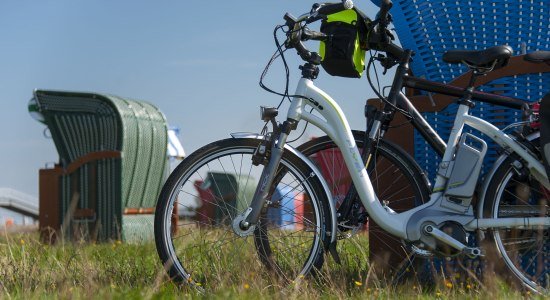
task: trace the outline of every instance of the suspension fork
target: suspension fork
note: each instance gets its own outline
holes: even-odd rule
[[[365,139],[363,155],[362,154],[363,160],[368,171],[372,157],[373,146],[377,141],[383,137],[395,115],[396,110],[395,105],[402,106],[399,98],[399,94],[403,86],[403,77],[408,73],[409,67],[409,62],[413,54],[411,50],[406,50],[398,65],[388,97],[387,102],[384,102],[383,110],[379,111],[373,106],[366,104],[365,113],[367,120],[367,135]],[[373,119],[372,124],[368,119]]]
[[[282,123],[278,132],[279,134],[272,137],[271,152],[269,160],[262,173],[251,203],[248,209],[244,213],[244,219],[239,225],[241,229],[245,230],[256,224],[257,224],[262,210],[269,195],[273,192],[271,188],[283,154],[287,138],[291,131],[296,128],[296,121],[290,119]]]
[[[395,115],[395,110],[392,106],[385,104],[382,110],[377,109],[374,105],[366,104],[365,107],[365,116],[367,121],[366,128],[366,134],[363,141],[363,147],[361,151],[361,157],[369,175],[375,166],[372,162],[375,146],[378,140],[383,137]],[[339,221],[349,220],[350,212],[358,205],[362,205],[358,197],[357,190],[352,182],[338,211]]]

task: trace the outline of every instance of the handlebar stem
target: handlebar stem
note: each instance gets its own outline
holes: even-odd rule
[[[388,101],[394,105],[396,104],[397,97],[403,86],[404,82],[404,76],[407,75],[409,68],[409,62],[412,55],[412,50],[405,50],[395,74],[394,81],[393,79],[392,87],[388,95]]]

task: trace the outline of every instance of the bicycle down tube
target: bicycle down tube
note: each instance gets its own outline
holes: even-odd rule
[[[305,78],[300,78],[295,94],[303,97],[294,97],[291,105],[289,109],[287,118],[299,121],[302,119],[307,121],[318,127],[328,135],[336,144],[341,150],[344,160],[350,171],[354,184],[357,189],[361,199],[368,212],[370,217],[378,224],[392,234],[407,240],[406,231],[407,213],[397,214],[390,211],[386,210],[378,200],[376,196],[353,136],[348,122],[339,105],[328,95],[314,85],[312,80]],[[304,109],[306,104],[312,107],[326,119],[324,120]],[[392,217],[388,217],[391,213]]]

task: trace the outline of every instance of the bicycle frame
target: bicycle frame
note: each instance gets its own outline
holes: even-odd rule
[[[294,28],[285,45],[295,48],[300,56],[307,63],[301,66],[302,74],[285,120],[279,128],[274,128],[276,140],[270,138],[271,152],[250,206],[240,217],[241,221],[234,224],[233,229],[237,232],[246,231],[257,223],[260,212],[269,194],[269,188],[273,182],[287,137],[300,120],[306,120],[324,131],[335,143],[340,150],[360,199],[369,216],[386,231],[404,240],[427,242],[430,248],[436,248],[436,239],[471,256],[480,256],[480,249],[471,248],[437,228],[447,222],[455,222],[470,231],[478,229],[535,226],[550,226],[550,218],[539,217],[521,218],[476,219],[471,204],[471,196],[479,173],[480,159],[486,151],[486,144],[482,140],[482,151],[477,154],[479,162],[475,165],[475,177],[466,176],[467,185],[461,191],[458,195],[467,201],[455,202],[451,193],[447,193],[448,178],[438,174],[433,192],[428,202],[403,213],[397,213],[378,200],[347,120],[339,105],[326,93],[314,85],[313,80],[317,78],[320,56],[316,53],[308,51],[302,42],[303,35],[307,33],[301,31],[300,23],[313,15],[306,14],[296,19],[288,14],[284,16],[289,27]],[[525,148],[494,126],[484,120],[468,115],[472,98],[485,98],[485,102],[503,103],[507,106],[524,105],[521,101],[505,99],[473,91],[475,76],[471,77],[469,88],[465,91],[457,87],[451,87],[449,94],[460,94],[466,97],[459,101],[459,110],[450,136],[446,145],[400,90],[405,86],[428,90],[446,90],[445,85],[428,82],[408,76],[408,64],[413,54],[411,50],[404,50],[390,43],[378,49],[392,54],[386,62],[394,65],[399,61],[393,83],[386,102],[392,108],[376,116],[368,135],[370,141],[380,138],[391,120],[397,100],[401,100],[400,105],[405,105],[411,113],[413,124],[444,159],[439,169],[448,176],[445,164],[454,163],[458,140],[462,135],[463,125],[468,125],[486,134],[509,153],[515,152],[525,160],[531,173],[548,187],[548,180],[542,164]],[[311,112],[307,111],[306,106],[312,107]],[[314,111],[322,116],[320,117],[312,113]],[[327,193],[326,198],[331,199],[331,195]],[[457,181],[453,184],[466,183]]]
[[[302,97],[294,97],[288,112],[287,118],[298,121],[303,119],[318,127],[332,139],[340,149],[362,202],[370,216],[377,224],[390,233],[402,239],[413,240],[407,230],[410,219],[416,213],[428,207],[433,207],[442,197],[444,191],[438,191],[438,187],[445,187],[446,179],[438,174],[434,191],[429,202],[408,211],[399,214],[394,212],[388,207],[383,206],[377,198],[363,163],[361,156],[351,132],[349,124],[343,112],[337,103],[326,93],[314,85],[312,80],[305,78],[301,78],[296,89],[296,94]],[[465,124],[484,133],[507,151],[515,152],[527,162],[529,169],[548,189],[549,185],[543,165],[527,150],[493,125],[479,118],[469,115],[469,107],[465,105],[460,105],[442,161],[451,161],[452,157],[455,152],[457,142],[462,133]],[[462,216],[468,216],[469,221],[464,224],[467,230],[494,228],[532,226],[550,226],[550,218],[539,217],[533,218],[475,219],[472,212],[467,212]],[[306,105],[311,107],[325,119],[323,119],[307,111]],[[407,99],[404,94],[399,95]],[[437,207],[443,211],[447,210]]]

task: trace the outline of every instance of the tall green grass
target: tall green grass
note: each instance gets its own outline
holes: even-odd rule
[[[328,256],[322,271],[315,279],[305,278],[288,283],[283,283],[273,278],[271,274],[250,266],[255,260],[254,253],[244,253],[239,257],[227,257],[221,260],[203,258],[215,274],[206,274],[216,281],[215,290],[202,293],[185,285],[177,285],[171,282],[161,266],[153,242],[139,245],[126,244],[115,241],[103,244],[77,243],[58,243],[52,246],[41,243],[36,233],[14,234],[0,233],[0,298],[11,299],[47,299],[51,298],[72,299],[155,299],[175,298],[256,299],[424,299],[445,298],[468,299],[520,299],[526,297],[540,297],[510,287],[495,279],[491,284],[471,282],[449,278],[442,278],[430,289],[423,288],[413,282],[398,286],[391,286],[386,279],[377,277],[369,266],[367,256],[368,240],[366,236],[340,243],[340,247],[347,247],[342,265],[337,265]],[[225,265],[243,259],[241,272],[225,272]]]

